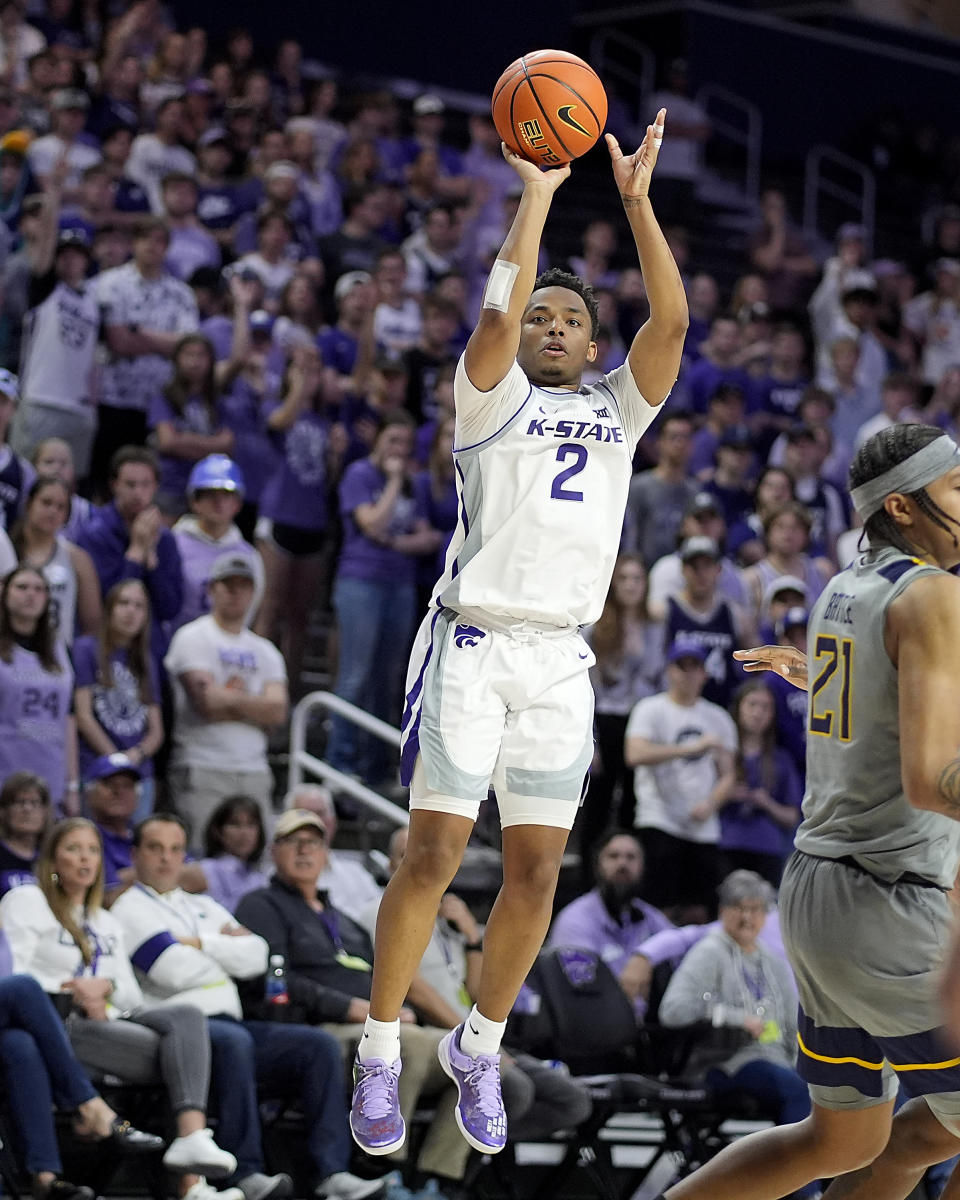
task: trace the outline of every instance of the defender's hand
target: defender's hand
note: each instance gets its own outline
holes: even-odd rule
[[[666,109],[662,108],[657,113],[654,124],[648,125],[643,141],[634,154],[624,155],[616,138],[610,133],[605,134],[605,138],[611,158],[615,181],[623,200],[644,198],[648,195],[650,179],[658,158],[660,144],[664,135]]]
[[[733,651],[733,657],[743,663],[744,672],[772,671],[782,676],[799,689],[806,690],[808,686],[806,655],[793,647],[777,646],[773,645]]]

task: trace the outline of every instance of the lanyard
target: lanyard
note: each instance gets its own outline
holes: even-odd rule
[[[741,966],[741,971],[744,983],[750,993],[758,1003],[762,1000],[767,993],[767,986],[762,964],[758,961],[756,977],[747,972],[745,964]]]
[[[145,895],[156,904],[163,908],[180,923],[184,923],[188,925],[191,934],[195,937],[199,937],[199,926],[195,915],[190,911],[177,908],[165,901],[160,895],[138,882],[135,886]]]
[[[349,969],[362,971],[368,973],[372,972],[372,966],[359,956],[348,954],[342,939],[338,914],[326,906],[316,914],[326,930],[333,944],[335,951],[335,958],[338,964]]]

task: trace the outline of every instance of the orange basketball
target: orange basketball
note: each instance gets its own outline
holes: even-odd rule
[[[521,156],[544,167],[556,167],[582,155],[594,145],[602,133],[607,115],[607,99],[602,82],[588,63],[573,54],[559,50],[540,50],[520,57],[504,71],[494,88],[491,105],[493,121],[501,138],[509,148]]]

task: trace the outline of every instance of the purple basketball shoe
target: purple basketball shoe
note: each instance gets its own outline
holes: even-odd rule
[[[399,1149],[405,1140],[405,1124],[399,1108],[398,1081],[402,1064],[399,1058],[391,1065],[378,1058],[363,1062],[356,1059],[354,1065],[354,1089],[349,1122],[354,1141],[369,1155],[385,1155]]]
[[[438,1057],[443,1070],[457,1084],[458,1094],[456,1121],[466,1141],[480,1153],[495,1154],[504,1148],[507,1136],[507,1121],[501,1094],[500,1055],[479,1055],[473,1058],[460,1050],[461,1025],[444,1037],[438,1047]]]

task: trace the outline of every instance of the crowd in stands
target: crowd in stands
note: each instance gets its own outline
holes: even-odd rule
[[[78,1131],[141,1154],[158,1151],[158,1140],[120,1121],[87,1074],[164,1085],[171,1116],[164,1159],[188,1199],[247,1200],[291,1194],[285,1163],[266,1165],[258,1101],[295,1092],[317,1197],[456,1197],[469,1163],[435,1045],[470,1009],[482,959],[482,916],[450,893],[403,1014],[401,1105],[409,1119],[425,1097],[436,1110],[404,1176],[358,1177],[347,1126],[346,1071],[367,1012],[376,914],[383,881],[334,848],[338,810],[322,787],[279,798],[269,751],[304,683],[317,622],[331,626],[323,663],[340,697],[398,724],[404,663],[457,520],[453,374],[521,190],[487,115],[454,113],[429,91],[402,105],[389,90],[358,89],[287,39],[263,58],[243,28],[215,47],[201,27],[178,30],[160,0],[111,7],[66,0],[0,0],[0,1067],[32,1085],[7,1091],[3,1105],[38,1200],[92,1200],[89,1188],[62,1179],[51,1102],[75,1112]],[[669,112],[653,198],[686,285],[691,318],[679,381],[638,452],[618,560],[602,616],[585,632],[595,656],[596,757],[574,838],[583,895],[557,916],[550,944],[598,951],[642,1023],[662,964],[674,975],[657,1005],[667,1026],[706,1020],[721,1033],[691,1065],[718,1091],[739,1086],[772,1104],[774,1119],[793,1120],[806,1102],[791,1068],[792,1000],[772,903],[804,795],[806,697],[781,679],[746,677],[731,652],[767,640],[804,648],[809,607],[860,544],[844,484],[856,448],[889,423],[925,420],[956,435],[960,421],[960,211],[928,188],[911,262],[875,256],[863,227],[842,224],[826,258],[794,226],[785,194],[768,189],[733,285],[699,269],[685,224],[704,217],[696,189],[700,148],[711,132],[677,60],[650,103]],[[540,264],[572,268],[593,287],[599,314],[597,375],[618,366],[647,311],[643,283],[610,190],[610,211],[581,222],[581,245],[555,246],[549,227]],[[502,1082],[513,1138],[542,1137],[586,1120],[591,1098],[575,1080],[517,1048],[507,1058]],[[373,786],[396,786],[396,762],[383,744],[335,716],[322,753],[334,767]],[[285,965],[283,1022],[264,994],[274,955]],[[38,986],[70,1017],[51,1020]],[[389,845],[391,870],[403,854],[402,830]]]

